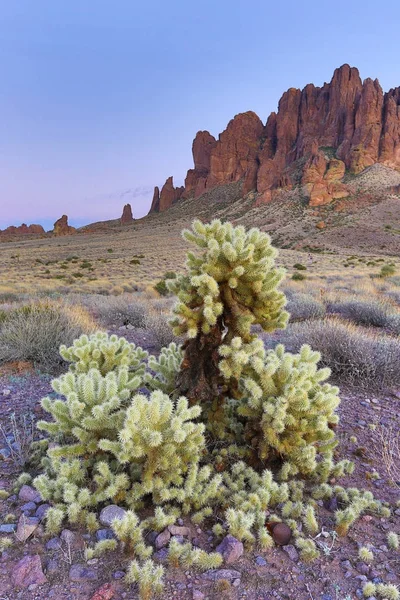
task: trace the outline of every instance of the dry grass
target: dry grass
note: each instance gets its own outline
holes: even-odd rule
[[[308,344],[322,355],[321,364],[329,367],[336,382],[373,389],[383,389],[395,386],[400,386],[400,339],[387,335],[379,335],[336,318],[329,317],[324,319],[294,323],[281,336],[283,342],[293,351],[298,351],[302,344]]]
[[[400,433],[397,428],[395,429],[391,426],[380,425],[374,432],[374,444],[377,455],[381,464],[392,483],[400,488]]]
[[[51,371],[57,369],[63,363],[58,351],[60,344],[71,344],[73,340],[83,333],[90,333],[99,327],[86,310],[80,306],[69,306],[60,301],[56,302],[49,300],[42,301],[38,300],[9,310],[6,318],[0,326],[0,363],[16,361],[30,361],[38,367]]]

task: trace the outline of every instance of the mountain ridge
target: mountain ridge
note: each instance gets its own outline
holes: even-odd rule
[[[217,139],[207,131],[199,131],[194,138],[192,149],[194,168],[188,170],[184,186],[174,188],[172,176],[168,177],[162,189],[155,187],[150,212],[163,212],[181,200],[200,197],[203,193],[221,185],[241,181],[243,197],[251,191],[257,192],[257,203],[271,202],[278,190],[299,187],[310,206],[324,205],[350,196],[351,192],[345,181],[346,175],[356,175],[377,163],[400,170],[400,86],[384,93],[377,79],[361,80],[358,69],[345,64],[335,70],[330,82],[320,87],[308,83],[303,89],[289,88],[280,99],[277,112],[272,112],[265,123],[252,111],[240,113],[233,118]]]

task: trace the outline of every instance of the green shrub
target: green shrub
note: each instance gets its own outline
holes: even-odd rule
[[[383,266],[382,265],[379,275],[382,278],[390,277],[394,275],[396,273],[396,269],[394,265],[388,264]]]
[[[297,281],[302,281],[306,279],[306,275],[305,275],[302,273],[297,272],[292,275],[292,280]]]
[[[293,265],[293,268],[299,270],[307,270],[307,267],[300,263],[297,263]]]
[[[167,296],[169,293],[165,279],[163,279],[159,281],[154,285],[154,289],[162,296]]]
[[[154,289],[162,296],[168,296],[170,293],[167,283],[168,280],[172,280],[176,278],[176,274],[173,272],[170,271],[166,272],[163,278],[155,284]]]

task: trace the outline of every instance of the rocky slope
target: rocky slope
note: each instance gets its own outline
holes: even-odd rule
[[[254,112],[246,112],[235,116],[217,140],[206,130],[197,133],[192,146],[194,168],[187,172],[184,187],[174,188],[172,176],[168,178],[161,191],[156,187],[150,212],[163,212],[182,199],[196,198],[215,187],[241,181],[243,196],[252,190],[257,192],[256,203],[265,203],[275,198],[278,190],[299,189],[309,206],[320,206],[351,196],[352,192],[346,181],[351,175],[356,175],[378,162],[395,169],[400,169],[400,86],[384,93],[377,79],[361,80],[358,70],[346,64],[336,70],[331,81],[318,88],[310,83],[302,90],[291,88],[280,99],[277,113],[271,113],[265,125]]]

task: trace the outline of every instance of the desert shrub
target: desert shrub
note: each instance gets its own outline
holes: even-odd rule
[[[8,312],[7,317],[0,327],[0,362],[18,361],[31,361],[36,365],[42,368],[52,370],[58,368],[62,363],[58,351],[60,345],[64,343],[69,344],[77,337],[83,333],[92,331],[96,329],[96,324],[84,308],[68,306],[62,303],[47,300],[29,303]]]
[[[159,349],[170,344],[170,343],[178,340],[177,336],[174,333],[170,324],[170,318],[168,314],[162,311],[153,310],[146,313],[143,324],[144,328],[152,332],[155,341]]]
[[[309,294],[292,292],[287,293],[288,300],[286,308],[290,315],[290,322],[300,321],[309,319],[320,318],[324,316],[326,311],[324,304]]]
[[[382,265],[379,275],[382,278],[390,277],[394,275],[396,273],[396,269],[394,265],[388,264],[383,266]]]
[[[328,484],[333,479],[352,472],[353,464],[346,460],[335,462],[338,389],[327,382],[330,370],[318,366],[320,355],[304,344],[296,355],[286,352],[282,345],[267,351],[252,326],[271,332],[286,326],[285,295],[278,289],[285,272],[275,267],[275,252],[266,233],[214,220],[210,225],[195,221],[184,237],[198,249],[188,254],[187,273],[169,281],[168,288],[177,294],[173,323],[175,335],[186,337],[182,346],[171,344],[156,358],[122,338],[101,333],[81,336],[71,347],[61,346],[61,355],[69,364],[69,371],[52,382],[58,398],[43,398],[42,407],[52,418],[37,425],[49,435],[49,446],[41,463],[42,473],[33,480],[43,499],[53,504],[46,514],[46,529],[50,535],[59,532],[65,520],[96,530],[98,510],[110,503],[126,507],[125,517],[111,523],[117,540],[107,540],[86,549],[87,558],[115,549],[119,540],[136,559],[128,568],[129,580],[138,582],[143,599],[161,584],[162,573],[151,560],[152,547],[146,545],[145,530],[161,531],[182,515],[188,515],[199,525],[205,518],[214,519],[214,534],[221,536],[228,532],[250,545],[256,543],[265,549],[274,545],[274,531],[270,536],[266,520],[272,510],[272,521],[285,521],[304,560],[313,560],[319,552],[312,538],[319,532],[317,501],[336,495],[341,504],[335,516],[337,533],[344,535],[355,519],[367,510],[387,515],[388,509],[376,502],[371,493]],[[171,565],[194,566],[201,570],[216,568],[223,562],[220,555],[171,540],[167,556]]]
[[[322,354],[322,364],[330,368],[335,378],[341,381],[369,388],[378,388],[400,384],[400,342],[394,337],[382,335],[377,336],[334,318],[328,318],[321,320],[307,321],[291,325],[287,333],[286,340],[293,350],[300,348],[302,344],[308,343]]]
[[[144,301],[140,299],[132,299],[132,297],[120,296],[112,296],[108,297],[104,297],[94,303],[93,310],[97,318],[106,324],[118,326],[125,326],[130,325],[134,327],[144,327],[145,323],[145,319],[147,312],[147,307]]]
[[[387,302],[377,300],[352,299],[340,301],[332,302],[328,304],[328,311],[335,313],[342,317],[350,320],[359,325],[386,328],[396,333],[400,333],[400,313],[394,309],[394,307]]]
[[[302,281],[306,279],[306,275],[302,273],[296,272],[292,275],[292,280],[297,281]]]
[[[294,269],[301,270],[307,270],[307,267],[304,265],[300,263],[295,263],[293,266]]]
[[[170,292],[166,281],[176,278],[176,274],[173,271],[169,271],[165,273],[164,277],[160,280],[154,285],[154,289],[162,296],[168,296]]]
[[[0,292],[0,304],[5,304],[18,302],[20,300],[20,296],[18,294],[11,292]]]

